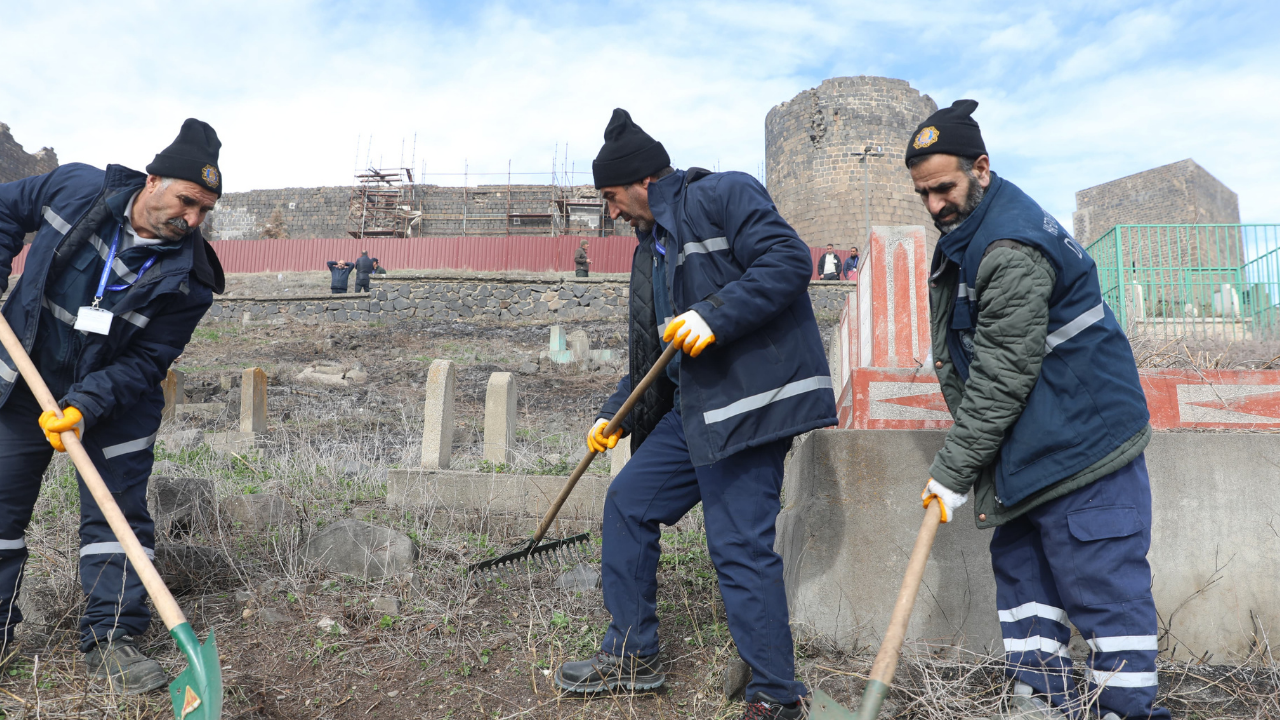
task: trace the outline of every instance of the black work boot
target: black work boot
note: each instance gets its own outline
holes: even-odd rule
[[[132,640],[127,638],[119,638],[112,641],[104,641],[86,653],[85,658],[91,678],[107,680],[113,690],[130,695],[140,694],[163,688],[168,684],[169,678],[157,662],[148,658],[137,648]]]
[[[763,692],[756,692],[752,702],[748,703],[740,720],[798,720],[807,716],[806,706],[802,700],[787,705],[782,704]]]
[[[665,681],[665,675],[661,673],[657,654],[643,657],[635,656],[620,657],[599,651],[592,659],[564,663],[556,670],[555,685],[566,692],[593,693],[620,687],[630,691],[659,688]]]

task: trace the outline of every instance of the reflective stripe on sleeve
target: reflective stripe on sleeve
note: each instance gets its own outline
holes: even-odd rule
[[[1158,637],[1153,635],[1145,636],[1125,636],[1103,637],[1085,640],[1090,648],[1096,652],[1152,651],[1158,651]]]
[[[1153,687],[1158,686],[1158,679],[1157,672],[1126,672],[1118,671],[1110,672],[1089,669],[1088,674],[1089,681],[1096,685],[1109,688],[1130,688]]]
[[[154,444],[156,437],[155,433],[150,436],[106,447],[102,450],[104,457],[108,459],[122,455],[140,451],[150,447]]]
[[[71,226],[59,216],[48,206],[42,207],[42,215],[49,224],[64,235],[69,231]]]
[[[1099,303],[1098,305],[1088,310],[1047,336],[1045,344],[1046,352],[1051,352],[1059,345],[1075,336],[1092,325],[1102,320],[1105,316],[1105,303]]]
[[[148,325],[150,318],[135,312],[127,312],[120,315],[121,318],[140,328],[144,328]]]
[[[725,407],[704,412],[704,422],[709,425],[768,405],[804,393],[822,389],[832,389],[831,376],[815,376],[810,378],[789,383],[781,387],[741,399]]]
[[[25,535],[16,539],[9,540],[7,539],[0,539],[0,550],[8,550],[21,549],[26,547],[25,540]]]
[[[730,246],[726,237],[716,237],[700,241],[687,243],[682,247],[677,259],[676,265],[682,265],[687,255],[707,253],[718,251],[728,250]]]
[[[125,552],[120,542],[102,542],[100,543],[93,543],[83,546],[80,550],[80,557],[84,557],[92,555],[109,554],[122,554]],[[153,549],[144,547],[144,552],[149,559],[154,559],[155,554]]]
[[[65,309],[50,301],[47,297],[42,297],[42,306],[50,311],[56,319],[70,325],[74,326],[76,322],[76,316]]]
[[[999,622],[1016,622],[1029,617],[1042,617],[1065,625],[1067,621],[1067,615],[1065,610],[1036,602],[1029,602],[1011,609],[998,611]]]
[[[1067,648],[1064,644],[1054,639],[1040,636],[1033,636],[1025,639],[1003,638],[1004,646],[1006,653],[1036,651],[1063,656],[1069,656]]]
[[[13,368],[3,361],[0,361],[0,378],[7,382],[15,382],[19,375],[19,373]]]

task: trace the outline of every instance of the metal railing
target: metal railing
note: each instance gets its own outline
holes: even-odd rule
[[[1150,335],[1158,339],[1181,337],[1243,341],[1280,338],[1280,225],[1217,224],[1213,225],[1119,225],[1085,248],[1097,264],[1103,296],[1130,334]]]

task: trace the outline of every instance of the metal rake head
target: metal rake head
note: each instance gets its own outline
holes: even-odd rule
[[[468,575],[480,575],[486,580],[501,580],[509,573],[517,573],[531,566],[544,569],[550,569],[586,558],[586,548],[590,540],[588,532],[561,539],[544,541],[536,546],[532,540],[524,542],[518,549],[501,556],[470,565],[467,570]]]

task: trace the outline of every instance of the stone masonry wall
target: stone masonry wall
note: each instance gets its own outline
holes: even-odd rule
[[[0,123],[0,183],[7,183],[31,176],[50,172],[60,165],[54,149],[45,147],[35,153],[27,153],[24,149],[13,137],[7,124]]]
[[[930,249],[939,237],[928,213],[915,193],[904,160],[905,148],[918,124],[938,108],[934,100],[912,88],[906,81],[879,77],[861,76],[832,78],[771,109],[765,120],[768,189],[781,213],[811,247],[833,243],[841,250],[864,243],[868,225],[864,216],[864,160],[854,155],[868,145],[882,146],[883,157],[868,158],[871,225],[923,225],[927,230],[927,243]]]
[[[1237,195],[1191,159],[1186,159],[1076,192],[1077,209],[1073,214],[1074,235],[1080,243],[1087,246],[1117,225],[1144,224],[1183,224],[1240,223]]]
[[[543,320],[624,319],[627,312],[628,282],[622,278],[561,278],[509,275],[435,276],[400,276],[380,282],[375,280],[370,293],[292,297],[248,298],[217,298],[205,319],[215,321],[266,321],[290,319],[304,323],[423,319],[442,321],[478,318],[500,321]],[[854,289],[854,283],[811,281],[809,291],[816,313],[828,320],[838,316],[846,295]]]
[[[270,189],[225,194],[205,223],[212,240],[259,239],[266,237],[267,226],[276,218],[283,226],[283,235],[296,239],[349,237],[348,214],[352,189],[348,186]],[[548,185],[486,185],[465,188],[430,185],[417,185],[404,189],[404,204],[425,215],[408,234],[415,236],[507,235],[507,213],[550,214],[556,191],[567,193],[572,199],[597,200],[595,188],[581,187],[561,189]],[[544,218],[515,218],[510,227],[511,234],[549,234],[550,220]],[[605,235],[612,234],[612,222],[605,220]],[[590,231],[586,224],[574,230]]]

